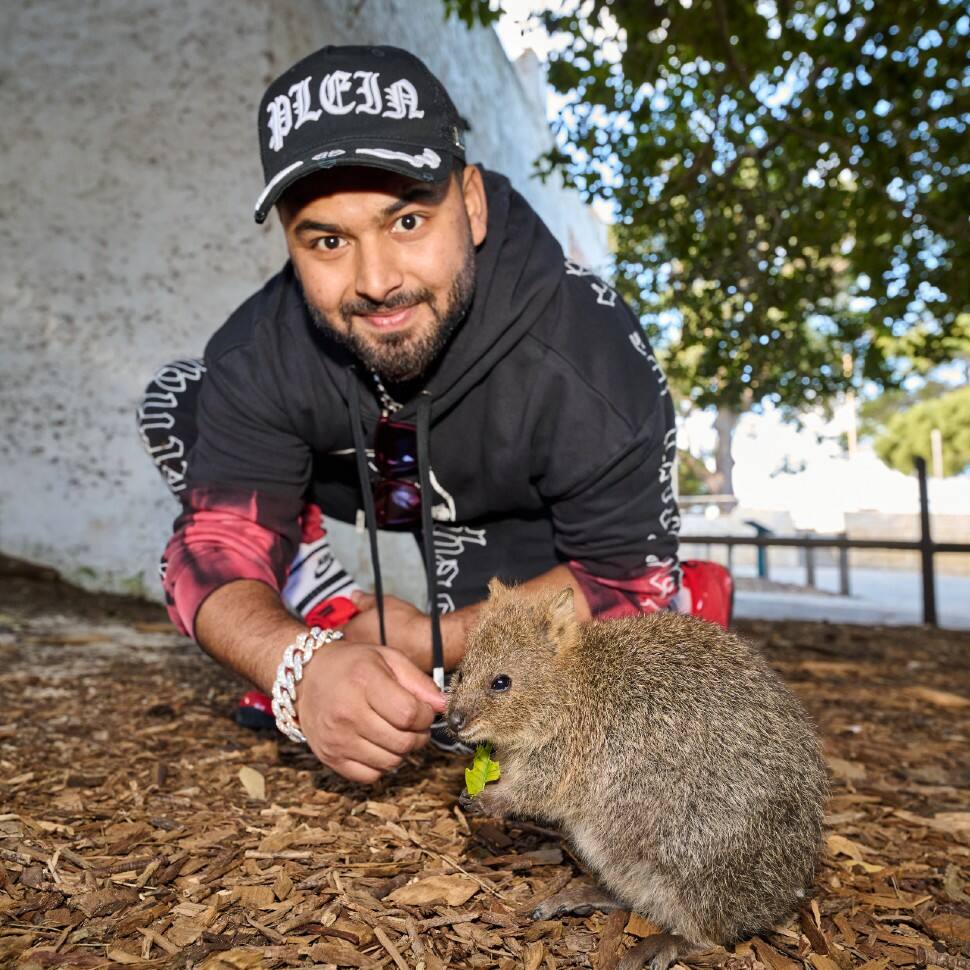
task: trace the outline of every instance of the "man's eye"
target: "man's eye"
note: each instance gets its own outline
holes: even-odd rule
[[[340,248],[343,241],[339,236],[326,236],[318,239],[314,244],[316,249],[324,249],[330,251],[334,251]]]
[[[395,227],[406,232],[411,232],[420,227],[425,222],[425,217],[415,213],[409,213],[400,217],[395,223]]]

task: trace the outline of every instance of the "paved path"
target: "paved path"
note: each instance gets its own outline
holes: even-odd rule
[[[913,571],[906,571],[853,568],[850,574],[851,597],[795,592],[769,592],[738,590],[734,612],[739,618],[826,620],[843,623],[876,623],[894,625],[922,624],[922,590],[920,573]],[[970,630],[970,576],[936,575],[937,611],[941,627]],[[804,570],[797,567],[771,567],[771,579],[786,583],[804,583]],[[819,588],[830,593],[838,590],[838,571],[834,568],[817,568],[817,581]],[[744,576],[745,571],[737,570],[737,575]]]

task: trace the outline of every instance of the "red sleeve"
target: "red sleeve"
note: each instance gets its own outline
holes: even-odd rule
[[[195,617],[202,603],[216,588],[234,580],[246,579],[264,582],[277,591],[281,589],[299,541],[298,509],[289,509],[292,504],[258,492],[208,487],[195,487],[182,494],[183,511],[175,522],[174,531],[162,558],[163,582],[169,615],[179,631],[194,638]]]
[[[667,608],[678,589],[678,570],[676,560],[669,559],[648,567],[641,573],[618,579],[613,579],[594,575],[576,561],[569,561],[568,567],[583,591],[593,616],[598,619],[609,619],[656,612]]]

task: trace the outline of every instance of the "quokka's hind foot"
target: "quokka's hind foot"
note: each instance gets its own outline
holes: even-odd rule
[[[627,908],[600,887],[574,879],[564,889],[538,904],[531,912],[531,918],[535,920],[547,920],[569,915],[585,916],[595,911],[606,913]]]
[[[681,936],[673,934],[661,933],[644,938],[625,953],[616,970],[640,970],[645,967],[651,970],[666,970],[673,963],[696,948]]]

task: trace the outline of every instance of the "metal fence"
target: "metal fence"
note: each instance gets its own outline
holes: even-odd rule
[[[753,546],[765,551],[771,547],[793,547],[806,549],[806,568],[809,584],[814,586],[814,549],[823,548],[839,550],[840,590],[846,596],[849,592],[849,563],[848,554],[850,549],[885,549],[915,551],[920,552],[922,577],[923,623],[933,626],[938,625],[934,563],[934,555],[950,553],[970,553],[970,544],[933,542],[931,535],[926,468],[925,459],[916,458],[916,467],[919,484],[920,516],[920,536],[919,540],[860,539],[843,536],[823,537],[805,536],[787,537],[764,534],[748,536],[700,535],[681,536],[682,544],[719,544],[731,548],[738,546]]]

